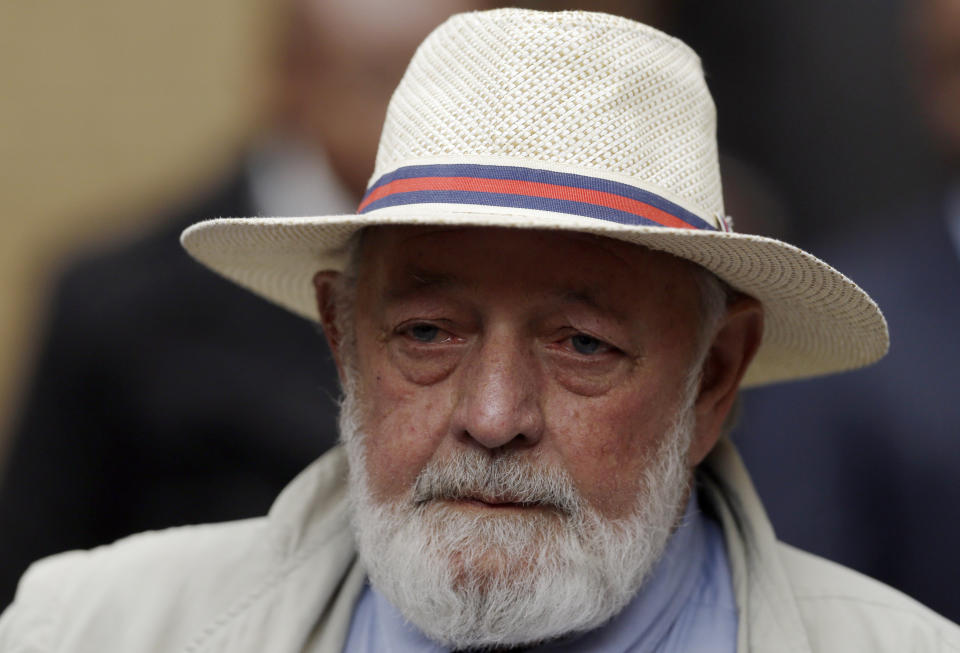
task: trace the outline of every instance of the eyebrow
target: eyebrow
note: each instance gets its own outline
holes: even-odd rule
[[[581,304],[599,312],[613,317],[616,319],[626,319],[626,314],[622,311],[599,299],[597,293],[588,288],[573,290],[566,290],[558,293],[559,298],[565,303]]]
[[[386,293],[385,298],[388,302],[402,300],[417,293],[427,291],[440,291],[465,287],[470,285],[468,281],[454,274],[429,270],[415,265],[408,265],[399,274],[400,282]],[[600,293],[589,287],[559,288],[547,294],[565,304],[578,304],[618,319],[626,319],[626,314],[598,298]]]
[[[389,300],[401,299],[415,293],[427,290],[442,290],[465,285],[464,281],[452,274],[431,271],[415,266],[408,266],[399,274],[401,281],[387,292],[386,297]]]
[[[567,290],[558,293],[560,299],[566,303],[576,303],[583,304],[601,311],[609,310],[596,299],[595,294],[585,289],[579,290]]]

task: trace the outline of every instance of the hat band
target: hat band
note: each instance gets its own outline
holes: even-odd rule
[[[434,203],[497,206],[541,210],[589,217],[622,224],[718,231],[716,227],[684,208],[654,193],[623,183],[590,176],[514,166],[464,164],[433,164],[401,167],[380,177],[367,191],[358,209],[359,214],[391,206]]]

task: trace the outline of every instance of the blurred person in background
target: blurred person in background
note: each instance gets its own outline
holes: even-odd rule
[[[95,546],[137,531],[190,523],[234,519],[263,514],[288,480],[335,442],[336,373],[322,340],[310,324],[206,273],[180,250],[179,233],[187,226],[205,217],[249,215],[310,215],[353,211],[369,176],[387,101],[417,43],[450,13],[487,6],[476,0],[427,0],[410,4],[379,1],[294,0],[286,4],[269,93],[267,128],[252,140],[240,161],[211,189],[172,208],[156,229],[121,246],[91,254],[71,265],[60,278],[30,388],[16,418],[0,484],[0,605],[10,603],[17,579],[33,559],[62,550]]]
[[[502,4],[485,0],[419,0],[415,4],[378,0],[292,0],[286,3],[269,87],[266,129],[252,138],[241,159],[213,188],[168,210],[156,229],[121,246],[87,255],[70,266],[59,280],[32,381],[15,422],[0,484],[0,609],[12,600],[16,582],[31,561],[56,552],[105,544],[133,532],[185,524],[238,519],[264,514],[289,480],[336,441],[336,373],[322,338],[312,325],[205,272],[182,252],[178,234],[190,224],[210,217],[337,214],[354,210],[370,175],[387,102],[418,42],[450,14]],[[571,9],[583,5],[656,23],[663,21],[663,3],[610,0],[583,2],[555,0],[527,3],[548,9]]]
[[[923,0],[911,6],[908,23],[918,97],[942,160],[942,173],[926,195],[901,208],[871,217],[872,229],[837,234],[809,248],[853,277],[883,308],[891,329],[891,355],[876,367],[790,388],[764,388],[745,394],[744,419],[736,438],[749,467],[759,470],[754,478],[780,537],[800,547],[831,558],[892,584],[955,620],[960,619],[960,597],[956,555],[960,526],[955,517],[960,500],[960,339],[960,151],[960,0]],[[783,422],[785,411],[797,418]]]

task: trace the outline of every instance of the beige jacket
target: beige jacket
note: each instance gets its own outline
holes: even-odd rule
[[[37,563],[24,575],[14,604],[0,617],[0,653],[94,653],[209,652],[250,653],[339,652],[343,647],[354,604],[364,584],[364,571],[357,562],[349,527],[344,493],[346,464],[342,451],[336,448],[308,468],[281,494],[267,518],[142,534],[93,551],[65,553]],[[720,443],[700,472],[705,499],[723,523],[739,611],[738,651],[755,653],[862,652],[960,652],[960,628],[901,594],[852,571],[778,543],[740,459],[729,441]]]

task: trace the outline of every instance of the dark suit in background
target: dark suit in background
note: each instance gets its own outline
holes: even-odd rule
[[[874,367],[810,382],[747,391],[743,419],[734,435],[781,539],[855,568],[903,590],[953,620],[960,620],[960,353],[960,256],[948,230],[942,195],[886,221],[876,220],[877,228],[812,250],[861,285],[878,303],[888,319],[892,342],[889,356]]]
[[[267,303],[212,274],[190,259],[178,244],[181,230],[202,218],[256,215],[246,174],[239,171],[196,202],[159,223],[159,227],[138,240],[89,257],[72,265],[60,279],[32,384],[16,422],[0,487],[0,609],[11,601],[17,580],[32,560],[63,550],[95,546],[135,532],[183,524],[226,520],[264,514],[280,491],[298,471],[335,442],[336,376],[327,348],[315,325]]]

